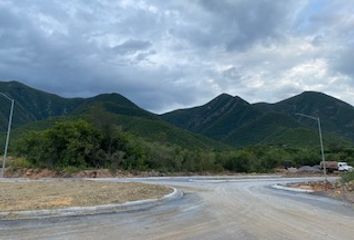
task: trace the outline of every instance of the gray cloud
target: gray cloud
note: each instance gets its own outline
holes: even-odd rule
[[[118,45],[114,47],[113,46],[114,51],[118,53],[119,54],[132,54],[137,52],[140,51],[149,49],[152,45],[152,43],[148,41],[143,41],[130,39]]]
[[[239,0],[147,1],[141,0],[109,1],[105,0],[87,1],[80,0],[74,1],[4,0],[0,3],[0,79],[19,80],[38,88],[66,96],[90,96],[105,92],[118,92],[128,97],[141,106],[157,112],[203,103],[221,92],[239,95],[249,101],[275,101],[306,90],[324,91],[354,104],[354,68],[351,63],[354,59],[354,1],[265,0],[253,1]]]
[[[231,51],[237,49],[241,49],[249,47],[256,43],[260,42],[266,44],[278,39],[282,36],[285,27],[289,16],[292,3],[279,0],[243,1],[238,1],[224,0],[220,1],[206,0],[202,0],[201,4],[212,16],[214,18],[211,31],[209,37],[216,36],[215,42],[218,43],[223,42],[227,50]]]

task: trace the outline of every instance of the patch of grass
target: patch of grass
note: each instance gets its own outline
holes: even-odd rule
[[[354,172],[350,172],[343,174],[341,177],[341,181],[344,183],[351,182],[349,181],[354,181]]]
[[[80,168],[72,166],[67,166],[69,167],[65,167],[63,170],[63,172],[69,174],[73,174],[78,172],[84,169],[82,168]]]
[[[21,157],[15,157],[17,158],[10,157],[8,160],[8,166],[14,169],[17,169],[30,168],[34,166],[25,158]]]

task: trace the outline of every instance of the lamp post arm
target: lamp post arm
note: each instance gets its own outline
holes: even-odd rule
[[[1,92],[0,91],[0,95],[4,97],[10,101],[13,101],[13,99],[12,99],[5,94]]]
[[[318,121],[319,118],[317,117],[312,116],[300,113],[296,113],[295,115],[296,115],[308,118]]]

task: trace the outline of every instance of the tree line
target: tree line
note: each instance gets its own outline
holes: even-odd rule
[[[85,120],[67,120],[58,122],[51,128],[40,131],[30,131],[24,134],[15,144],[14,153],[18,156],[24,157],[33,167],[57,169],[74,168],[79,169],[98,168],[108,168],[114,170],[120,169],[125,170],[137,170],[141,171],[154,170],[165,172],[220,172],[224,171],[241,172],[268,172],[277,167],[284,167],[320,164],[320,155],[318,149],[296,149],[277,146],[253,146],[236,149],[217,150],[213,149],[196,149],[192,150],[173,145],[168,145],[155,142],[150,142],[124,131],[118,126],[111,124],[104,125],[99,127]],[[336,160],[344,159],[350,162],[354,162],[354,150],[335,149],[327,153],[329,158]]]

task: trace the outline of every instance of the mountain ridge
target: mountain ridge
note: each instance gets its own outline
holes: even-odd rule
[[[203,108],[208,108],[208,104],[222,97],[231,95],[222,94],[205,104],[198,107],[182,109],[177,111],[172,111],[161,115],[163,119],[172,123],[177,126],[185,128],[194,132],[206,135],[211,138],[217,139],[235,146],[239,146],[262,143],[266,137],[265,135],[281,131],[293,135],[288,138],[294,138],[294,135],[301,136],[293,130],[307,128],[315,135],[317,130],[316,122],[296,116],[297,113],[317,116],[321,118],[322,126],[325,132],[340,136],[344,139],[350,139],[353,143],[354,139],[354,107],[346,102],[323,93],[314,91],[304,91],[304,92],[286,99],[273,103],[262,102],[251,104],[244,100],[247,104],[247,112],[252,112],[252,114],[242,122],[235,123],[231,126],[221,135],[213,135],[213,130],[207,134],[199,129],[205,126],[190,128],[188,125],[184,126],[178,122],[183,114],[188,116],[188,121],[192,122],[195,121],[190,113],[195,109],[202,111]],[[226,117],[224,112],[217,117],[231,120],[233,116]],[[242,114],[234,112],[232,115],[238,119],[242,119]],[[208,129],[209,129],[217,123],[209,123]],[[289,125],[290,121],[293,124]],[[299,142],[303,140],[299,139]],[[271,142],[277,142],[272,140]]]
[[[201,135],[196,134],[183,129],[178,128],[171,124],[162,120],[158,116],[143,109],[125,97],[117,93],[101,94],[88,98],[65,98],[39,90],[30,87],[21,83],[12,81],[10,82],[0,82],[0,91],[15,99],[14,122],[14,134],[18,137],[22,136],[20,132],[32,129],[40,130],[45,129],[51,126],[57,121],[74,118],[84,118],[98,125],[113,124],[121,128],[147,140],[167,144],[174,144],[189,148],[218,147],[224,145],[218,143],[213,140]],[[9,104],[6,99],[0,99],[0,121],[1,131],[5,132],[7,125],[7,119],[9,111]]]
[[[66,98],[30,87],[17,81],[0,82],[0,92],[3,92],[16,100],[15,109],[14,127],[16,128],[30,123],[58,117],[83,116],[93,119],[97,119],[101,113],[103,122],[110,118],[127,130],[148,138],[153,141],[162,140],[173,144],[177,142],[180,144],[184,141],[193,147],[192,141],[197,141],[199,146],[210,146],[219,144],[227,144],[235,146],[242,146],[256,144],[286,144],[286,139],[293,139],[293,143],[297,141],[302,145],[306,145],[306,139],[301,139],[299,132],[304,132],[304,128],[314,138],[317,133],[316,122],[296,116],[296,112],[319,116],[325,132],[334,136],[334,140],[341,139],[354,141],[354,107],[343,101],[320,92],[308,91],[275,103],[268,103],[264,102],[252,104],[238,96],[234,96],[224,93],[217,96],[203,105],[190,108],[180,109],[158,115],[143,109],[122,95],[117,93],[100,94],[89,98]],[[0,99],[0,126],[3,132],[6,128],[9,104],[2,99]]]

